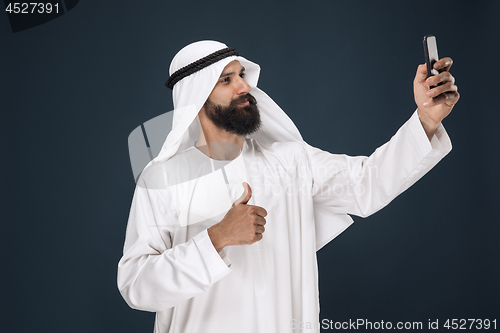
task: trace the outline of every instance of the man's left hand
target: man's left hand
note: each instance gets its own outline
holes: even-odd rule
[[[455,78],[450,74],[449,70],[453,62],[451,58],[447,57],[441,59],[434,64],[434,69],[440,71],[439,75],[432,76],[426,79],[427,71],[425,64],[418,66],[416,75],[414,81],[414,96],[418,109],[419,118],[426,133],[429,139],[431,139],[436,129],[444,118],[450,113],[460,96],[458,92],[458,88],[455,84]],[[431,86],[441,83],[438,87],[431,88]]]

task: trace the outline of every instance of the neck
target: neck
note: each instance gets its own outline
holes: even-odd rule
[[[210,158],[217,160],[232,160],[239,155],[243,148],[244,140],[243,136],[237,135],[217,128],[205,115],[202,110],[197,117],[200,129],[200,133],[196,145],[197,148]]]

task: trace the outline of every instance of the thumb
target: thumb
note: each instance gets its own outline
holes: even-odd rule
[[[427,69],[426,64],[422,64],[418,66],[415,78],[416,83],[417,82],[421,82],[426,80],[427,76]]]
[[[243,204],[247,204],[250,199],[252,195],[252,191],[248,183],[244,182],[242,184],[244,188],[244,192],[241,197],[236,200],[233,204],[233,207],[241,203]]]

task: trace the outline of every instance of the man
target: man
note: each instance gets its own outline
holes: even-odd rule
[[[450,112],[459,97],[453,78],[449,72],[452,62],[450,58],[441,59],[433,66],[443,72],[427,80],[425,65],[418,66],[414,84],[414,92],[417,110],[388,143],[377,149],[370,157],[335,155],[310,146],[304,142],[293,122],[256,84],[260,68],[220,42],[204,41],[191,44],[180,51],[173,59],[167,84],[173,91],[175,109],[172,129],[159,155],[145,168],[138,182],[132,203],[123,255],[118,268],[118,286],[127,303],[134,308],[156,312],[155,332],[291,332],[295,331],[319,332],[319,302],[316,251],[353,223],[349,213],[365,217],[380,209],[415,182],[451,150],[451,144],[441,122]]]

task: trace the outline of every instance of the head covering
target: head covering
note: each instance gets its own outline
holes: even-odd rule
[[[173,97],[174,109],[172,129],[164,143],[159,154],[147,166],[167,160],[179,152],[193,146],[200,133],[199,124],[196,117],[211,93],[226,65],[235,60],[239,61],[245,69],[245,79],[251,88],[250,93],[256,98],[259,108],[262,124],[258,131],[247,136],[264,145],[276,142],[296,142],[305,143],[294,123],[272,99],[257,87],[260,70],[258,65],[238,55],[231,55],[219,60],[214,63],[176,81],[173,86]],[[320,248],[343,231],[353,220],[345,214],[340,214],[325,207],[315,207],[317,248]],[[229,48],[224,44],[214,41],[200,41],[188,45],[179,51],[173,59],[170,68],[170,75],[191,64],[218,51]]]
[[[229,56],[182,79],[173,86],[173,96],[174,110],[172,128],[159,154],[153,161],[157,162],[166,160],[175,154],[193,145],[199,136],[200,129],[196,117],[213,89],[226,65],[237,59],[245,69],[245,79],[251,88],[251,94],[257,99],[262,123],[260,130],[253,134],[248,136],[263,144],[269,144],[274,142],[303,141],[299,131],[291,120],[279,106],[257,86],[260,70],[258,65],[240,56]],[[214,41],[200,41],[188,45],[179,51],[173,59],[170,68],[170,75],[190,64],[217,51],[227,48],[225,44]]]

